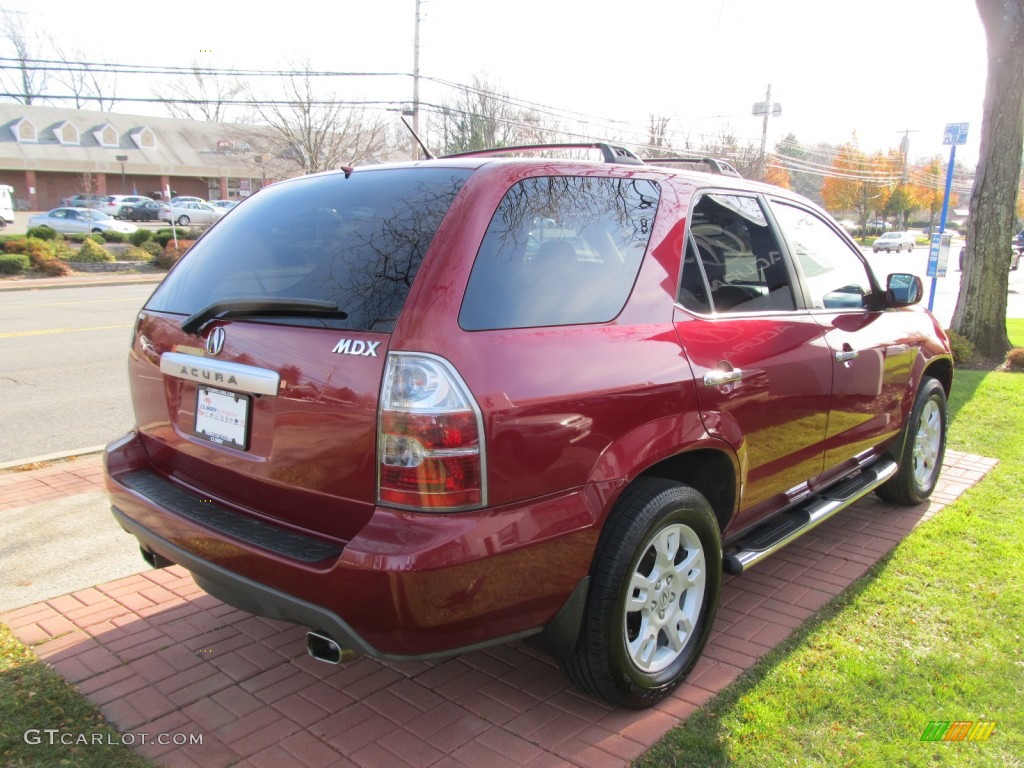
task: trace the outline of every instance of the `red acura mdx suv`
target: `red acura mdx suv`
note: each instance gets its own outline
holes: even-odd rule
[[[138,316],[128,361],[137,427],[106,449],[107,482],[115,515],[154,566],[181,564],[207,592],[240,609],[309,626],[309,652],[331,662],[359,653],[391,659],[426,659],[529,636],[561,660],[571,680],[592,695],[626,707],[648,707],[670,692],[694,665],[712,629],[723,571],[738,574],[868,492],[905,505],[921,502],[933,491],[942,463],[953,364],[946,337],[933,317],[919,306],[921,279],[898,273],[879,283],[854,243],[826,213],[793,192],[744,180],[721,161],[642,161],[622,148],[597,143],[601,161],[508,156],[510,149],[313,175],[274,184],[244,202],[208,231],[168,274]]]

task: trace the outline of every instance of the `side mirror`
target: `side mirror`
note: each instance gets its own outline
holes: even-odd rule
[[[894,307],[910,306],[917,303],[922,299],[924,291],[920,277],[907,273],[895,273],[889,275],[887,279],[887,302],[889,306]]]

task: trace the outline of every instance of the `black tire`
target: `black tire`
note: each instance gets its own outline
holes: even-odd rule
[[[187,215],[183,215],[179,217],[176,222],[178,226],[186,226],[190,223],[190,219]]]
[[[897,473],[876,490],[877,495],[887,501],[908,506],[917,505],[928,499],[935,488],[942,466],[946,444],[947,422],[947,402],[944,388],[938,380],[926,376],[922,380],[905,428],[905,435]]]
[[[658,478],[641,478],[623,492],[604,527],[594,557],[584,614],[576,649],[561,661],[571,681],[584,691],[617,706],[638,709],[650,707],[669,695],[693,668],[709,636],[717,609],[722,578],[722,547],[717,522],[709,502],[694,488]],[[659,543],[673,549],[660,563],[655,546]],[[678,647],[672,648],[670,630],[675,630]]]

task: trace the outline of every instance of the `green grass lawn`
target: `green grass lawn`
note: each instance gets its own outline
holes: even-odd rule
[[[1001,459],[999,465],[974,489],[914,532],[850,589],[638,761],[637,766],[752,766],[1024,766],[1024,526],[1019,515],[1024,492],[1024,374],[957,370],[950,405],[949,447]],[[991,737],[985,742],[923,742],[920,738],[931,720],[996,721]],[[1012,343],[1024,346],[1024,319],[1007,323]]]

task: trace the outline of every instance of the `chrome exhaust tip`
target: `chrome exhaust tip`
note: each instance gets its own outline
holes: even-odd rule
[[[335,665],[353,660],[358,656],[357,652],[350,649],[344,649],[332,638],[324,633],[311,631],[307,633],[307,651],[312,658]]]

